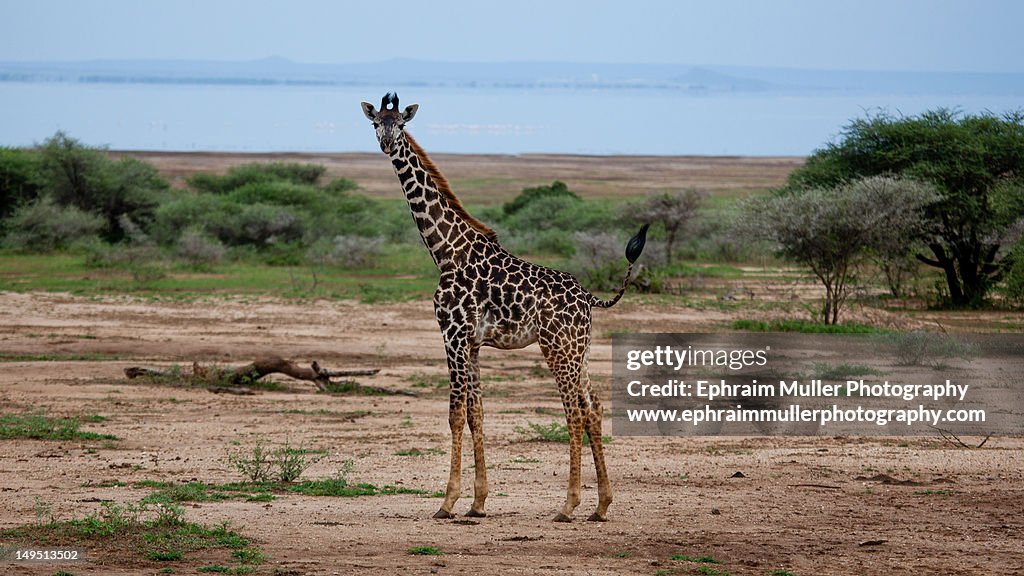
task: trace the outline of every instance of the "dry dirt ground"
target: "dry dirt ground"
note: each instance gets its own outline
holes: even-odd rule
[[[206,502],[186,505],[186,520],[214,525],[226,520],[259,543],[268,556],[258,574],[680,574],[723,573],[766,576],[782,569],[792,574],[1024,574],[1024,439],[994,437],[981,449],[956,449],[935,438],[613,438],[606,451],[616,497],[607,523],[585,522],[597,501],[593,465],[584,457],[584,499],[572,524],[550,522],[564,498],[568,454],[565,444],[524,441],[515,428],[559,419],[560,403],[535,346],[514,353],[485,350],[481,357],[485,394],[488,461],[491,490],[486,518],[431,519],[441,499],[422,495],[387,495],[341,498],[282,495],[273,502]],[[80,517],[98,511],[100,501],[136,502],[152,490],[131,486],[141,480],[225,482],[242,480],[226,459],[227,451],[265,441],[327,449],[327,456],[306,472],[307,479],[329,477],[351,459],[353,480],[433,491],[442,490],[448,474],[447,390],[432,387],[445,374],[443,348],[428,302],[384,305],[233,299],[164,304],[125,298],[87,299],[65,295],[4,293],[0,295],[0,352],[47,355],[57,360],[0,363],[0,414],[43,409],[53,416],[105,416],[83,429],[117,435],[116,443],[0,440],[0,529],[35,522],[35,498],[47,501],[58,518]],[[245,397],[124,379],[126,366],[201,362],[239,365],[267,352],[305,362],[314,359],[329,367],[377,367],[382,372],[360,382],[417,392],[417,397],[318,394],[311,384],[279,378],[288,388]],[[596,312],[592,372],[603,397],[609,397],[610,330],[679,331],[707,328],[721,313],[639,305],[627,299],[612,310]],[[3,574],[52,574],[60,568],[78,574],[156,574],[168,567],[188,575],[209,561],[199,553],[178,564],[140,561],[126,550],[67,566],[12,564],[0,566]],[[471,501],[472,469],[465,469],[460,515]],[[675,554],[712,557],[723,564],[701,564],[669,559]],[[445,552],[442,556],[409,555],[413,546],[433,546]],[[915,486],[863,479],[879,474],[915,482]],[[62,361],[75,355],[99,360]]]
[[[639,196],[649,193],[690,187],[717,194],[738,194],[782,185],[792,170],[803,164],[803,157],[587,156],[540,154],[514,155],[472,155],[430,154],[463,202],[470,204],[493,204],[510,200],[525,187],[547,184],[557,179],[569,183],[570,188],[585,198]],[[129,155],[153,164],[177,187],[185,187],[187,178],[197,172],[223,173],[229,168],[243,163],[272,161],[310,163],[324,166],[327,178],[345,177],[358,182],[361,193],[380,198],[401,199],[401,193],[391,166],[381,153],[266,153],[113,152],[114,157]]]

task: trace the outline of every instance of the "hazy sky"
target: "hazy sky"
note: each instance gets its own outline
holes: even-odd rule
[[[1024,72],[1024,2],[1013,0],[614,0],[561,1],[557,0],[384,0],[380,1],[302,0],[0,0],[0,60],[161,59],[248,60],[276,56],[307,62],[357,62],[401,58],[459,61],[513,61],[663,62],[687,64],[776,66],[805,68]]]

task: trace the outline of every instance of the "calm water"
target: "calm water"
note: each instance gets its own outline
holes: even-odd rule
[[[912,115],[939,106],[960,108],[966,112],[1005,111],[1024,107],[1020,97],[823,95],[798,96],[762,93],[692,96],[666,90],[557,90],[473,89],[426,87],[400,90],[402,106],[416,102],[422,106],[409,129],[429,151],[468,153],[694,154],[705,155],[806,155],[838,134],[847,121],[877,107]],[[0,87],[0,145],[19,146],[39,142],[59,129],[90,145],[106,145],[113,149],[246,151],[376,151],[375,137],[358,104],[362,99],[378,104],[387,86],[348,87],[38,83],[1,82]]]

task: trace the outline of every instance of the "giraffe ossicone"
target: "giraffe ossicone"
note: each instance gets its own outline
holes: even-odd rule
[[[648,226],[644,225],[626,246],[628,264],[622,285],[611,300],[603,300],[590,293],[570,274],[527,262],[509,253],[500,244],[494,231],[470,215],[462,206],[438,168],[404,128],[419,109],[415,104],[400,110],[397,94],[388,93],[382,98],[380,111],[368,102],[361,102],[363,113],[372,122],[382,151],[388,156],[400,182],[422,240],[441,273],[434,299],[435,315],[444,339],[450,380],[449,417],[452,441],[449,477],[443,503],[434,518],[452,518],[454,506],[461,494],[462,436],[468,422],[473,444],[474,466],[474,499],[467,516],[484,516],[488,485],[484,449],[483,410],[478,361],[481,346],[515,350],[537,342],[558,385],[569,435],[570,468],[566,501],[554,520],[569,521],[580,500],[580,475],[583,434],[588,433],[598,481],[598,506],[588,520],[604,521],[613,496],[602,447],[602,405],[591,385],[588,369],[593,307],[610,308],[623,296],[631,277],[633,265],[643,250]]]

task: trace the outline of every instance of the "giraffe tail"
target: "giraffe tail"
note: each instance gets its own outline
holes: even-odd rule
[[[644,224],[637,233],[628,242],[626,247],[625,254],[629,264],[621,286],[612,299],[608,300],[604,300],[592,295],[592,305],[601,308],[609,308],[613,306],[620,300],[627,288],[632,277],[632,273],[635,261],[639,258],[645,245],[647,232],[650,224]]]

